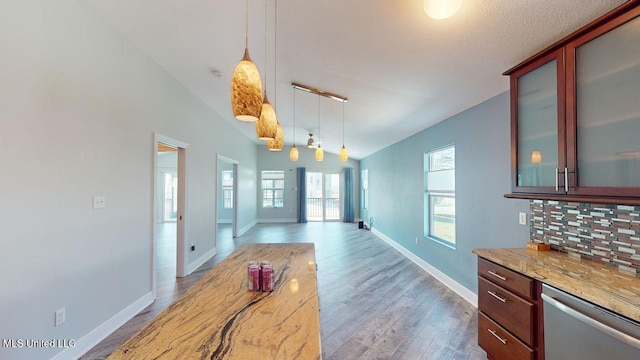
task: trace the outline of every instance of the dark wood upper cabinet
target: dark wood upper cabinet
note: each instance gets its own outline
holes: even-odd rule
[[[510,76],[511,92],[511,152],[512,194],[507,197],[548,198],[600,202],[640,203],[640,1],[633,0],[616,9],[505,73]]]

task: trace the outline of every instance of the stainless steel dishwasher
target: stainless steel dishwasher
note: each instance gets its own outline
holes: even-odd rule
[[[617,314],[547,285],[543,283],[542,300],[543,298],[545,354],[546,360],[577,360],[596,359],[617,360],[640,359],[640,324]]]

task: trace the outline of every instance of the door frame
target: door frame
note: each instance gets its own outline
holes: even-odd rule
[[[157,293],[156,259],[157,245],[157,240],[156,223],[158,207],[157,200],[156,191],[159,180],[157,177],[157,170],[158,158],[157,151],[159,143],[174,147],[178,149],[178,162],[177,167],[178,185],[177,236],[176,277],[184,277],[188,275],[188,263],[186,247],[187,199],[187,152],[188,144],[161,134],[154,132],[153,149],[152,176],[152,219],[151,223],[152,239],[152,267],[151,277],[153,298],[156,299]]]
[[[238,194],[238,167],[239,163],[238,161],[222,155],[217,154],[216,169],[216,180],[219,172],[218,165],[218,161],[222,161],[233,165],[233,193],[232,226],[232,237],[235,238],[238,236],[237,214]],[[217,247],[218,221],[218,207],[219,201],[218,196],[218,192],[216,189],[216,210],[215,215],[216,219],[215,223],[216,245]]]
[[[339,170],[328,169],[314,170],[307,169],[305,176],[305,183],[310,172],[311,173],[318,173],[322,174],[321,178],[322,186],[322,220],[314,220],[312,221],[325,222],[330,222],[341,221],[343,214],[344,210],[343,206],[344,200],[343,201],[344,193],[344,176],[343,171]],[[339,214],[337,219],[327,219],[326,210],[326,199],[325,195],[326,187],[326,175],[338,175],[339,192],[339,196],[338,203]]]

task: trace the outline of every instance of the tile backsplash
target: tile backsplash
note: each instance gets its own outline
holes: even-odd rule
[[[545,200],[530,200],[530,230],[532,239],[550,244],[554,250],[565,252],[570,256],[600,262],[605,264],[636,275],[640,275],[640,206],[582,203]]]

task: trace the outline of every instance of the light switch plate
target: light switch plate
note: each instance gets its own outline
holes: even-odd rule
[[[526,226],[527,224],[527,213],[525,212],[520,212],[519,215],[519,224],[522,225]]]

